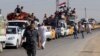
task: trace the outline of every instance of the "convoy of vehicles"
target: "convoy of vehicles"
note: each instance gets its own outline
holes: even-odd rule
[[[22,12],[18,14],[17,14],[13,12],[14,13],[9,13],[7,16],[7,20],[8,20],[7,22],[1,14],[0,15],[0,53],[2,51],[5,46],[13,46],[17,48],[20,47],[22,39],[25,29],[29,24],[30,26],[30,20],[33,20],[27,17],[31,16],[28,14],[30,13]],[[50,39],[53,39],[61,37],[66,37],[68,35],[72,35],[74,31],[73,25],[77,22],[75,22],[76,18],[76,17],[73,13],[70,17],[69,13],[68,16],[67,14],[68,18],[64,17],[69,20],[67,22],[66,20],[61,18],[62,19],[56,19],[59,21],[54,20],[50,20],[49,22],[48,18],[45,23],[46,29],[47,27],[47,31],[45,32],[45,36]],[[38,30],[38,27],[37,27],[39,23],[38,21],[34,22],[36,23],[36,27]],[[93,28],[94,26],[95,25],[91,22],[92,20],[89,21],[93,24]],[[47,24],[48,22],[48,25],[46,25]],[[51,26],[50,24],[51,22]]]

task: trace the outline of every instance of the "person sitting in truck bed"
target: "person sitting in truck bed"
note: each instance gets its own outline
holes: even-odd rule
[[[17,7],[15,9],[15,13],[21,13],[21,9],[19,5],[17,5]]]

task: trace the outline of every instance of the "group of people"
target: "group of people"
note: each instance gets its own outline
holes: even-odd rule
[[[70,20],[70,17],[74,16],[76,18],[73,20],[76,20],[77,16],[76,15],[76,11],[75,10],[77,9],[73,8],[74,9],[65,8],[67,9],[57,11],[53,14],[49,16],[48,17],[46,13],[44,14],[44,18],[43,23],[47,25],[54,26],[52,27],[57,27],[58,25],[59,20],[65,20],[67,24],[71,25],[69,24]]]
[[[30,56],[36,56],[36,50],[38,45],[38,48],[44,49],[45,48],[46,40],[47,39],[45,33],[43,33],[47,31],[47,28],[43,25],[49,25],[55,28],[59,25],[58,24],[59,19],[63,19],[66,20],[66,23],[68,23],[68,20],[67,22],[69,16],[73,16],[76,12],[75,11],[75,7],[74,9],[70,11],[70,12],[69,14],[69,9],[62,11],[58,12],[60,11],[56,11],[55,14],[56,15],[50,15],[52,16],[48,17],[47,16],[45,13],[43,24],[39,25],[38,24],[38,29],[35,28],[35,24],[34,20],[31,20],[30,22],[31,24],[30,25],[26,27],[23,38],[23,42],[24,42],[22,45],[25,49],[27,51],[27,55]],[[78,23],[77,25],[75,22],[74,27],[74,38],[77,39],[78,37],[78,31],[81,33],[83,38],[84,38],[84,30],[85,28],[89,29],[90,25],[89,27],[89,24]],[[16,7],[15,12],[20,13],[21,9],[20,11],[19,6],[17,6],[17,9]],[[34,13],[32,13],[31,17],[32,15],[31,19],[32,17],[35,18],[34,15]],[[86,32],[89,33],[89,31]],[[23,7],[22,8],[23,10]]]
[[[25,20],[32,21],[32,20],[39,21],[39,19],[33,14],[35,13],[28,13],[23,11],[24,7],[19,5],[18,4],[14,11],[15,17],[14,15],[15,19],[17,16],[17,20],[19,18],[21,18],[21,20]]]
[[[74,39],[78,39],[78,33],[81,33],[82,37],[83,39],[84,37],[84,33],[86,30],[87,34],[90,33],[91,33],[92,27],[93,26],[89,23],[85,23],[79,22],[77,25],[75,22],[74,27],[74,34],[73,32],[74,36]]]
[[[36,51],[38,45],[38,48],[44,49],[45,48],[46,40],[47,39],[44,32],[48,31],[47,30],[47,29],[44,25],[44,24],[38,26],[38,31],[35,27],[35,22],[33,21],[31,21],[31,23],[27,28],[26,26],[26,30],[25,30],[23,39],[25,42],[25,45],[23,46],[27,52],[27,55],[30,56],[36,56]],[[79,28],[78,30],[77,25],[78,24],[74,24],[74,38],[77,39],[78,39],[78,31],[82,34],[82,38],[84,38],[84,35],[85,25],[81,23],[80,22],[78,26]],[[87,31],[87,33],[91,32],[92,31]],[[88,26],[90,25],[86,26],[86,29]],[[26,39],[27,40],[25,40],[25,39]]]
[[[20,7],[18,4],[14,11],[16,13],[21,13],[23,9],[23,6]]]

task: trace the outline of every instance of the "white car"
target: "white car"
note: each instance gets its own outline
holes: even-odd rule
[[[41,35],[42,32],[44,37],[45,36],[47,39],[52,39],[53,38],[52,33],[52,31],[51,26],[41,26],[39,30]]]
[[[45,33],[46,38],[52,39],[50,38],[52,38],[51,27],[50,26],[46,26],[47,30]]]
[[[21,29],[20,32],[22,36],[23,36],[25,29],[26,25],[27,26],[31,24],[26,20],[11,20],[9,21],[8,22],[8,26],[17,26]]]
[[[7,33],[6,31],[7,35],[6,46],[12,46],[18,48],[19,47],[21,43],[22,37],[19,31],[20,31],[18,26],[8,26],[7,29]]]
[[[65,21],[66,20],[59,20],[58,27],[56,29],[57,37],[64,36],[64,38],[67,34],[67,25]]]

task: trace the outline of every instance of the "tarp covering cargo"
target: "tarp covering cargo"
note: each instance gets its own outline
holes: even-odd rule
[[[28,13],[24,12],[19,13],[19,14],[12,12],[13,13],[9,13],[7,16],[7,19],[10,20],[15,20],[13,19],[17,20],[15,19],[20,20],[24,20],[30,15]]]

